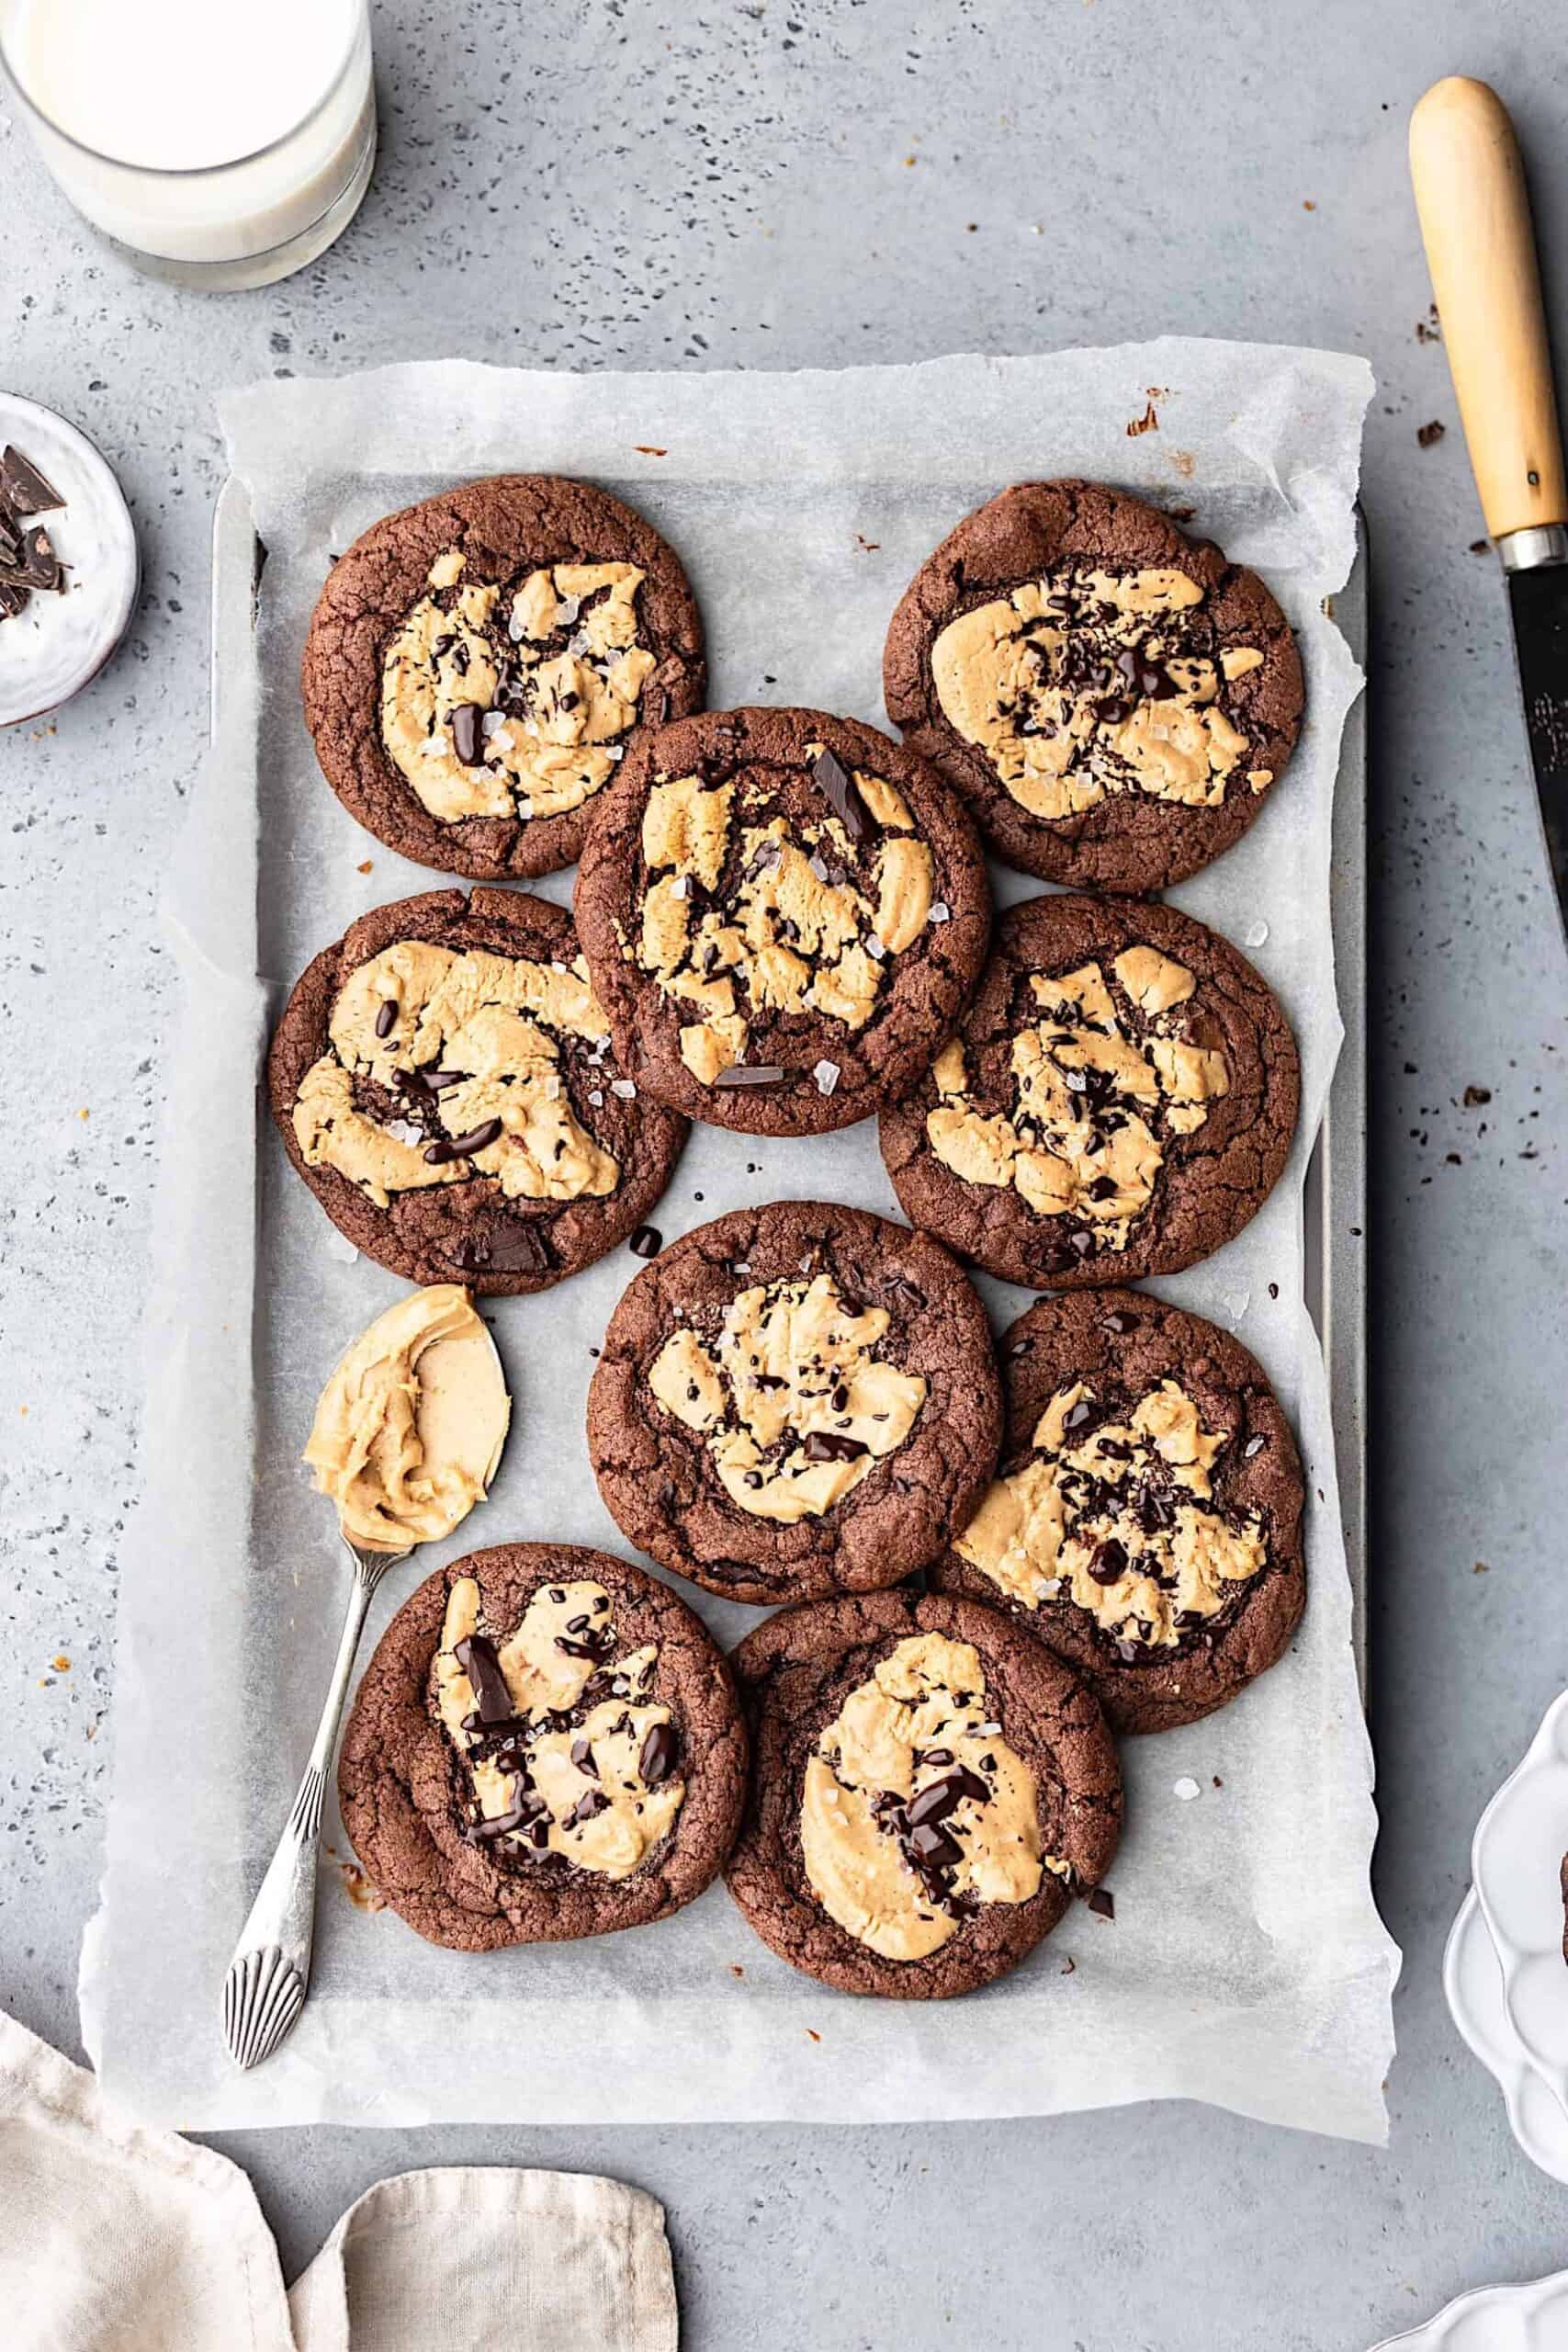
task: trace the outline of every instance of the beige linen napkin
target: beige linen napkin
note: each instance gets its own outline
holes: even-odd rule
[[[164,2132],[144,2131],[104,2108],[94,2077],[0,2014],[0,2335],[9,2352],[676,2352],[679,2320],[661,2208],[645,2192],[600,2177],[506,2169],[438,2169],[402,2175],[374,2187],[344,2215],[310,2267],[287,2297],[276,2249],[245,2175],[225,2158]]]

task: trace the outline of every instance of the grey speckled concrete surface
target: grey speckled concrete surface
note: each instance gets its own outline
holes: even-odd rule
[[[169,993],[153,908],[206,729],[207,535],[220,465],[210,398],[226,382],[452,352],[570,367],[781,367],[1045,347],[1171,330],[1324,343],[1366,353],[1379,375],[1365,478],[1375,558],[1371,1257],[1377,1365],[1373,1713],[1382,1771],[1381,1898],[1406,1953],[1387,2155],[1269,2131],[1192,2108],[941,2130],[295,2132],[222,2143],[251,2169],[292,2272],[352,2194],[408,2163],[504,2160],[604,2168],[649,2187],[669,2206],[692,2352],[751,2346],[1208,2352],[1267,2344],[1352,2352],[1468,2287],[1568,2262],[1568,2199],[1515,2151],[1496,2093],[1449,2025],[1438,1971],[1477,1811],[1568,1674],[1562,1623],[1568,966],[1546,890],[1495,564],[1468,551],[1481,530],[1440,347],[1416,335],[1428,297],[1404,176],[1404,119],[1427,82],[1455,68],[1491,77],[1515,105],[1535,175],[1555,315],[1568,317],[1568,68],[1553,0],[1273,1],[1005,0],[805,0],[661,13],[631,0],[473,1],[459,13],[388,0],[378,10],[384,155],[358,224],[315,269],[266,294],[199,300],[146,282],[93,243],[31,164],[23,130],[0,132],[6,382],[78,418],[119,468],[141,526],[146,591],[123,656],[57,723],[0,740],[0,1032],[13,1094],[0,1145],[5,1417],[0,2003],[73,2051],[75,1951],[97,1878],[117,1555],[136,1477],[139,1308]]]

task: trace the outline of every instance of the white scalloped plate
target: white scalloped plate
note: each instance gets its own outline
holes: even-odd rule
[[[0,729],[43,716],[73,695],[99,672],[120,642],[135,605],[139,584],[139,559],[133,526],[119,484],[107,461],[85,435],[53,411],[0,390],[0,445],[10,441],[39,469],[64,501],[64,507],[39,517],[71,573],[66,593],[35,594],[23,613],[0,624]]]
[[[1460,2297],[1423,2325],[1382,2341],[1371,2352],[1564,2352],[1568,2346],[1568,2271],[1531,2282],[1494,2287]]]
[[[1444,1956],[1443,1982],[1450,2010],[1461,2037],[1501,2086],[1513,2135],[1528,2158],[1551,2177],[1568,2187],[1568,2119],[1551,2088],[1537,2073],[1509,2023],[1504,2003],[1501,1968],[1473,1888],[1467,1893],[1450,1934]]]
[[[1502,1970],[1505,2008],[1526,2053],[1568,2114],[1568,1969],[1563,1957],[1564,1912],[1560,1880],[1561,1864],[1568,1844],[1568,1696],[1567,1690],[1552,1702],[1523,1759],[1483,1812],[1472,1843],[1472,1880]]]

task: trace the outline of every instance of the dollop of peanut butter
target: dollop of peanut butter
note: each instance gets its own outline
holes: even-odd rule
[[[450,1534],[489,1491],[507,1434],[512,1405],[493,1341],[466,1289],[446,1283],[417,1290],[384,1312],[340,1359],[321,1397],[303,1459],[315,1471],[317,1489],[333,1499],[344,1537],[362,1549],[396,1554]]]

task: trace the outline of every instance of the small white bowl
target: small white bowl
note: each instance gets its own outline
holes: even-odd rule
[[[1552,1702],[1523,1759],[1483,1812],[1472,1840],[1472,1880],[1502,1971],[1504,2003],[1509,2023],[1527,2055],[1568,2115],[1568,1969],[1563,1953],[1564,1916],[1560,1873],[1568,1841],[1568,1695],[1567,1690]]]
[[[1449,2007],[1461,2037],[1502,2088],[1510,2126],[1523,2153],[1548,2176],[1568,2187],[1568,2118],[1551,2088],[1535,2069],[1509,2023],[1504,2002],[1502,1971],[1473,1888],[1467,1893],[1450,1934],[1444,1954],[1443,1983]]]
[[[0,447],[11,443],[44,475],[64,502],[62,508],[38,517],[69,572],[64,594],[34,593],[21,615],[0,621],[0,728],[15,725],[58,708],[95,676],[119,645],[135,605],[140,575],[137,544],[129,509],[113,471],[90,440],[56,413],[15,394],[0,391]]]
[[[1562,2352],[1568,2340],[1568,2271],[1531,2282],[1487,2288],[1458,2298],[1425,2324],[1381,2342],[1371,2352]]]

